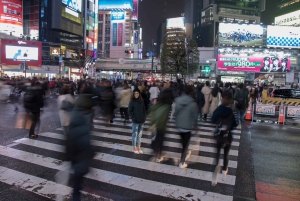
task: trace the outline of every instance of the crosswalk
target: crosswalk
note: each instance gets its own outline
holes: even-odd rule
[[[234,137],[231,149],[229,153],[230,160],[228,165],[229,170],[227,175],[220,174],[217,179],[218,183],[215,187],[211,186],[214,167],[214,159],[216,155],[215,140],[211,131],[215,128],[212,124],[202,122],[198,124],[199,131],[193,133],[189,147],[191,154],[187,161],[188,167],[181,170],[178,165],[181,154],[181,148],[180,137],[174,123],[168,122],[163,155],[164,161],[157,163],[153,159],[153,152],[151,148],[151,134],[147,132],[151,122],[146,121],[142,138],[142,147],[144,154],[133,154],[131,143],[131,124],[124,125],[122,118],[115,118],[112,127],[107,127],[104,118],[100,116],[94,119],[94,129],[91,133],[92,144],[97,153],[93,159],[89,173],[85,177],[83,193],[96,198],[100,198],[102,194],[97,192],[106,192],[106,195],[113,195],[138,200],[143,200],[147,198],[153,200],[166,200],[171,199],[178,200],[229,201],[233,200],[233,192],[236,180],[237,161],[240,135],[241,130],[234,130]],[[69,168],[70,164],[64,160],[64,145],[65,137],[61,128],[58,128],[56,132],[46,132],[39,134],[39,138],[34,140],[26,138],[15,140],[13,146],[0,146],[0,182],[15,186],[40,195],[53,199],[58,195],[63,196],[67,198],[71,196],[72,188],[71,183],[57,183],[54,178],[58,173],[63,172],[73,174]],[[87,189],[96,189],[96,191],[91,191]],[[218,163],[223,164],[222,159]]]

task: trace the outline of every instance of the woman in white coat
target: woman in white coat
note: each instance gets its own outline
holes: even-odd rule
[[[150,95],[150,100],[152,104],[152,105],[156,104],[157,99],[160,92],[159,88],[157,87],[155,83],[154,82],[149,91]]]
[[[120,93],[120,107],[121,117],[123,118],[125,115],[125,119],[123,123],[126,124],[128,121],[129,123],[129,118],[128,109],[129,103],[131,99],[132,95],[132,91],[129,87],[127,83],[125,83],[124,86],[123,90]]]
[[[219,87],[216,84],[212,91],[210,98],[211,105],[210,106],[209,112],[212,117],[213,113],[218,106],[220,105],[221,99],[221,95]]]
[[[207,119],[207,115],[209,112],[210,104],[211,90],[209,81],[206,81],[205,85],[202,89],[201,91],[203,94],[205,98],[205,103],[202,109],[202,113],[204,114],[203,116],[203,120],[206,121]]]
[[[61,90],[61,94],[57,99],[59,111],[59,116],[61,124],[61,125],[63,128],[64,134],[67,135],[69,128],[71,112],[73,108],[75,102],[73,97],[70,93],[69,94],[70,90],[68,86],[63,86],[63,88]]]

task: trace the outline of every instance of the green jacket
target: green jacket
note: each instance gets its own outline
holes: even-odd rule
[[[171,110],[171,105],[167,104],[158,103],[150,107],[150,114],[149,112],[151,122],[151,126],[155,124],[157,129],[160,130],[164,131],[166,129],[166,125],[168,120],[169,114]]]

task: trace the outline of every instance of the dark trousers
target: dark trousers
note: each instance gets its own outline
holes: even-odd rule
[[[223,164],[223,168],[221,168],[225,171],[227,170],[228,166],[229,157],[229,153],[231,146],[231,144],[227,144],[224,148],[224,155]],[[217,166],[219,162],[220,153],[222,146],[219,146],[218,144],[217,149],[216,165]]]
[[[125,108],[124,107],[120,108],[121,117],[122,116],[126,115],[125,116],[125,119],[128,120],[129,120],[128,108]]]
[[[191,132],[190,131],[188,132],[180,132],[181,139],[182,143],[182,150],[181,161],[179,161],[183,164],[185,161],[187,155],[188,149],[189,144],[191,136]]]
[[[203,117],[206,121],[207,118],[207,114],[204,114]]]
[[[163,146],[164,139],[165,133],[166,132],[165,129],[159,130],[158,128],[156,131],[156,136],[154,142],[153,140],[151,145],[157,157],[160,157],[161,155],[162,150]]]
[[[35,128],[37,124],[37,123],[39,120],[40,116],[40,112],[36,112],[38,113],[32,113],[31,116],[32,123],[29,131],[29,135],[33,135],[35,130]]]
[[[79,174],[75,172],[74,171],[73,186],[73,196],[72,194],[73,199],[71,200],[75,201],[79,201],[81,200],[80,197],[81,195],[80,190],[82,189],[82,185],[83,179],[84,174]]]

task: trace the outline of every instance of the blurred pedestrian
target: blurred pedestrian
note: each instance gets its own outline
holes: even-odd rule
[[[212,91],[210,87],[209,88],[210,84],[209,81],[206,81],[204,86],[201,91],[204,95],[205,99],[205,101],[204,105],[202,109],[202,113],[204,114],[203,116],[203,120],[206,121],[207,119],[207,114],[209,113],[209,109],[211,102],[210,103],[211,97],[211,91]]]
[[[128,112],[132,120],[132,140],[133,152],[137,154],[143,154],[143,152],[141,149],[141,140],[143,128],[143,125],[146,119],[146,112],[144,102],[142,98],[141,94],[138,88],[137,88],[133,90],[133,95],[129,104]]]
[[[244,122],[244,116],[249,102],[248,93],[244,88],[244,84],[242,83],[240,84],[239,85],[239,89],[236,90],[234,96],[234,100],[236,101],[235,106],[236,111],[237,113],[237,117],[239,128],[241,128],[241,123]]]
[[[184,92],[180,97],[176,98],[175,103],[175,123],[178,130],[179,130],[182,142],[182,152],[180,161],[179,166],[181,168],[185,168],[188,166],[185,162],[185,160],[189,157],[191,153],[188,149],[189,143],[191,136],[191,132],[197,128],[198,107],[194,99],[191,97],[193,93],[193,86],[186,85],[188,86],[185,86]]]
[[[199,111],[200,120],[202,120],[202,108],[204,107],[205,103],[205,98],[203,92],[202,94],[202,89],[203,87],[200,83],[197,88],[196,94],[197,98],[198,111]]]
[[[209,111],[211,116],[213,115],[213,113],[217,107],[221,104],[221,93],[218,91],[220,91],[218,86],[216,84],[212,91],[210,98],[210,101],[211,103]]]
[[[150,100],[152,104],[152,105],[156,103],[158,96],[160,92],[160,91],[154,82],[152,86],[149,90],[150,96]]]
[[[132,91],[129,87],[127,83],[125,83],[123,89],[120,93],[120,108],[121,118],[125,118],[123,123],[126,124],[128,121],[129,123],[129,118],[128,109],[129,103],[132,96]]]

